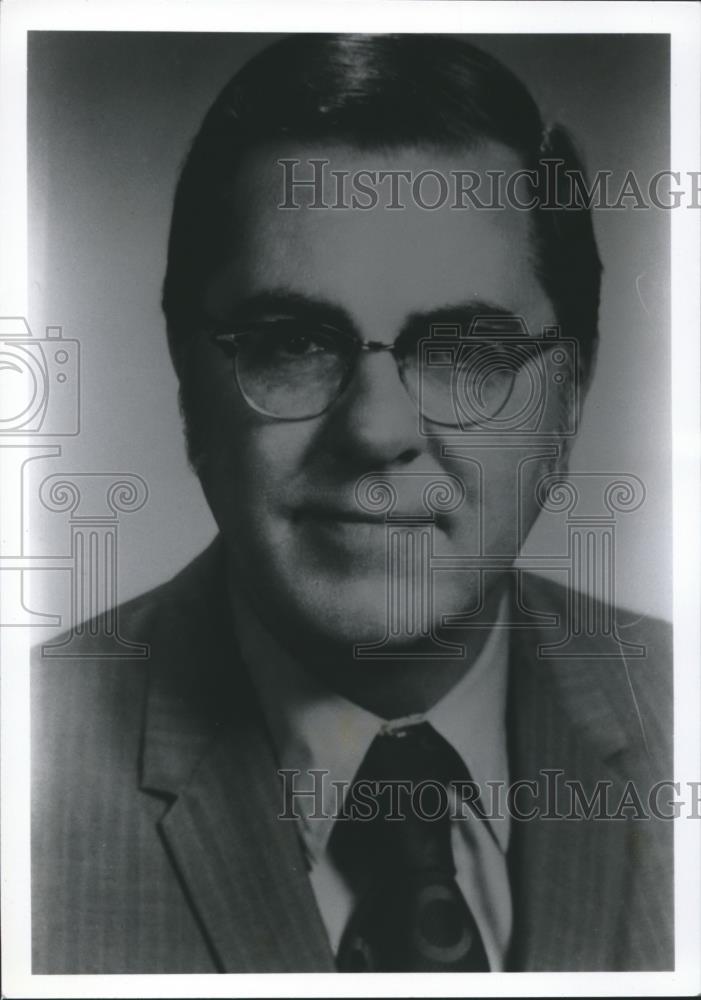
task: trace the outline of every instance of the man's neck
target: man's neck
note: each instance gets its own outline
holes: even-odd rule
[[[323,679],[339,693],[369,711],[384,718],[395,718],[427,711],[458,683],[476,661],[486,642],[491,628],[465,630],[460,632],[451,631],[450,640],[452,645],[463,646],[465,654],[452,657],[434,657],[426,650],[425,657],[418,658],[421,649],[412,649],[410,658],[398,650],[393,659],[358,659],[342,662],[329,668],[328,663],[324,666]],[[316,673],[320,666],[313,661],[308,662],[308,668]]]
[[[357,657],[352,647],[323,644],[293,629],[274,629],[271,622],[263,621],[263,625],[303,668],[315,677],[321,684],[377,716],[388,719],[426,712],[460,681],[476,661],[492,631],[493,625],[463,629],[442,630],[438,637],[444,641],[446,649],[456,649],[456,656],[435,656],[435,646],[426,641],[384,649],[382,658]],[[503,588],[495,588],[487,596],[485,611],[487,622],[498,621]]]

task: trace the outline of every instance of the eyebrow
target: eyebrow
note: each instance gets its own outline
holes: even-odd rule
[[[258,292],[233,304],[225,321],[218,324],[223,326],[234,322],[236,326],[259,320],[267,314],[326,325],[352,333],[363,340],[362,332],[347,309],[322,297],[312,296],[283,287]],[[412,335],[425,335],[427,327],[438,325],[468,326],[477,317],[509,317],[514,315],[513,311],[489,301],[475,298],[444,305],[429,310],[410,313],[403,323],[397,337]]]
[[[359,335],[357,328],[349,312],[341,306],[319,297],[314,297],[284,288],[275,288],[256,293],[232,304],[228,311],[228,317],[220,325],[233,322],[237,325],[258,320],[265,314],[269,314],[321,323],[354,331]]]

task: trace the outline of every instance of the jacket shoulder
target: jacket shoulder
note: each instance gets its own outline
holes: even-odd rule
[[[115,658],[93,641],[100,622],[87,623],[69,656],[46,655],[49,650],[35,649],[31,671],[33,969],[34,973],[212,971],[210,960],[159,839],[157,825],[168,803],[142,790],[143,729],[154,668],[168,670],[171,657],[178,650],[192,662],[193,646],[182,648],[183,629],[195,629],[194,637],[206,627],[205,623],[187,624],[202,602],[204,582],[211,568],[211,558],[197,560],[172,580],[115,609],[121,635],[148,648],[147,656]],[[148,891],[151,908],[168,916],[146,927],[141,919],[140,900]]]
[[[559,623],[553,629],[539,628],[537,641],[543,646],[557,646],[578,626],[579,632],[569,645],[559,647],[567,652],[563,655],[536,656],[537,668],[547,672],[556,684],[562,678],[567,689],[584,693],[595,689],[607,698],[620,724],[637,744],[641,740],[647,756],[662,766],[671,768],[673,721],[673,627],[663,619],[626,608],[611,606],[540,576],[525,573],[521,596],[524,606],[529,610],[551,615]],[[573,621],[573,603],[578,601],[595,627],[588,630]]]

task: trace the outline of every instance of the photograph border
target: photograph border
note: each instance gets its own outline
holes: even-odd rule
[[[669,33],[671,41],[671,170],[701,173],[700,8],[692,2],[605,3],[601,2],[465,2],[461,0],[408,0],[289,2],[190,2],[186,0],[72,0],[4,0],[0,13],[0,217],[4,218],[0,254],[0,316],[28,315],[27,162],[27,31],[327,32],[435,32],[477,34]],[[3,996],[12,997],[437,996],[462,996],[474,991],[482,996],[696,995],[701,989],[701,821],[675,820],[675,972],[553,973],[425,974],[347,974],[35,975],[31,973],[29,737],[29,629],[11,628],[2,631],[2,866]],[[701,697],[699,615],[701,605],[699,513],[701,509],[699,482],[701,261],[701,211],[682,207],[672,212],[671,322],[672,356],[675,781],[699,782]],[[3,525],[21,523],[22,498],[6,490],[2,494]],[[22,441],[0,448],[0,483],[10,461],[4,447],[23,450]],[[0,604],[8,586],[9,573],[0,572]]]

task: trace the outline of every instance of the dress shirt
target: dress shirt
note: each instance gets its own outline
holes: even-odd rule
[[[503,790],[508,784],[505,714],[508,660],[508,629],[493,627],[476,661],[450,691],[424,713],[387,721],[334,692],[309,672],[266,630],[241,593],[231,590],[236,633],[241,654],[259,696],[281,770],[300,772],[287,778],[287,790],[295,789],[294,810],[299,816],[300,831],[309,867],[309,876],[334,954],[356,902],[353,893],[326,849],[339,805],[339,789],[350,786],[372,741],[381,731],[427,720],[457,751],[480,789],[488,820],[472,818],[451,821],[451,837],[457,882],[477,922],[492,971],[501,971],[511,932],[512,906],[506,863],[509,832],[508,811],[504,810]],[[499,808],[493,805],[487,782],[500,782]],[[503,620],[504,598],[498,620]]]

